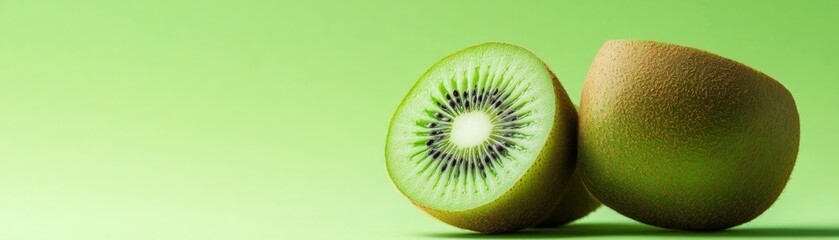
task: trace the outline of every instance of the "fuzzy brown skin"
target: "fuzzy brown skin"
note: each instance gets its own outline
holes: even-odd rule
[[[539,223],[536,227],[541,228],[550,228],[563,226],[586,216],[601,206],[601,203],[592,196],[590,192],[586,189],[577,171],[575,171],[572,175],[569,185],[566,190],[557,206],[546,219]]]
[[[484,233],[504,233],[518,231],[535,225],[545,218],[559,201],[564,187],[568,185],[576,160],[576,142],[578,115],[566,92],[552,72],[551,73],[557,108],[555,112],[554,124],[538,158],[519,181],[509,190],[497,199],[485,205],[466,211],[446,211],[430,208],[414,203],[418,207],[438,219],[442,221],[457,227]]]
[[[557,205],[545,219],[535,226],[537,228],[547,228],[560,227],[584,217],[599,208],[602,204],[597,200],[591,194],[585,187],[576,166],[568,185],[563,191],[561,199]],[[575,105],[575,110],[580,108]],[[574,153],[576,156],[576,148]]]
[[[791,94],[778,82],[766,75],[737,62],[699,50],[675,45],[644,41],[609,41],[604,44],[593,63],[583,88],[580,113],[580,168],[584,182],[593,195],[606,205],[624,215],[644,223],[667,228],[702,231],[726,229],[750,221],[766,210],[777,198],[788,181],[797,156],[800,135],[798,114]]]

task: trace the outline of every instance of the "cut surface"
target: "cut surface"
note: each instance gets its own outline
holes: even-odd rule
[[[493,124],[490,118],[486,113],[479,111],[472,111],[474,112],[465,113],[455,118],[453,121],[451,129],[451,138],[454,145],[460,148],[469,148],[490,140],[490,136],[493,126]]]
[[[392,120],[387,139],[386,154],[388,171],[397,188],[414,202],[431,208],[448,211],[461,211],[475,208],[491,202],[509,190],[527,171],[533,164],[546,142],[554,120],[556,106],[551,74],[538,58],[526,50],[509,44],[489,43],[465,49],[442,60],[426,72],[411,90],[398,109]]]

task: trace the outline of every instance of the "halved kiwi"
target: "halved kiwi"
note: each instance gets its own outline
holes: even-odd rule
[[[486,43],[461,50],[450,55],[431,67],[415,84],[396,111],[390,124],[385,151],[387,170],[396,187],[415,205],[442,221],[457,227],[487,233],[510,232],[534,226],[546,217],[556,205],[570,177],[575,162],[577,123],[577,114],[567,94],[553,74],[541,60],[528,50],[507,43]]]
[[[553,228],[563,226],[580,219],[586,216],[597,209],[602,205],[586,188],[583,183],[579,171],[579,166],[576,167],[573,173],[569,183],[564,192],[560,201],[548,217],[535,226],[538,228]],[[575,110],[580,108],[575,105]]]
[[[572,176],[569,184],[566,188],[565,192],[557,206],[546,219],[542,220],[536,227],[541,228],[551,228],[563,226],[580,219],[588,215],[600,207],[601,203],[587,190],[583,183],[578,170],[575,170]]]

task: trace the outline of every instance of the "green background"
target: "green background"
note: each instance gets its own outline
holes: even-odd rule
[[[800,114],[802,135],[798,162],[789,185],[774,206],[756,220],[735,229],[711,235],[735,237],[839,237],[839,188],[837,184],[839,117],[839,46],[839,1],[531,1],[298,1],[37,1],[0,0],[0,239],[400,239],[454,237],[480,237],[438,222],[414,207],[391,185],[384,168],[383,149],[389,119],[405,93],[426,68],[452,51],[487,41],[506,41],[532,49],[552,67],[576,103],[587,71],[598,49],[606,39],[649,39],[697,47],[743,62],[776,78],[794,94]],[[709,235],[675,232],[646,227],[603,207],[590,216],[565,229],[489,237],[503,238],[604,237],[705,237]]]

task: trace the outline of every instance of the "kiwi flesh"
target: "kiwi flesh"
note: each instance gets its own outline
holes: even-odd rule
[[[745,65],[698,49],[649,41],[620,41],[607,41],[595,58],[583,87],[580,112],[579,169],[584,183],[594,196],[605,205],[628,217],[647,224],[666,228],[701,231],[726,229],[752,220],[769,208],[778,197],[787,183],[797,156],[800,137],[799,117],[793,97],[787,89],[774,79]]]
[[[533,226],[543,220],[560,199],[561,193],[568,184],[576,159],[577,114],[567,94],[554,75],[541,60],[528,50],[507,43],[486,43],[458,51],[446,57],[434,65],[416,82],[395,112],[388,131],[385,150],[386,165],[389,176],[398,190],[415,205],[437,219],[457,227],[485,233],[511,232]]]

